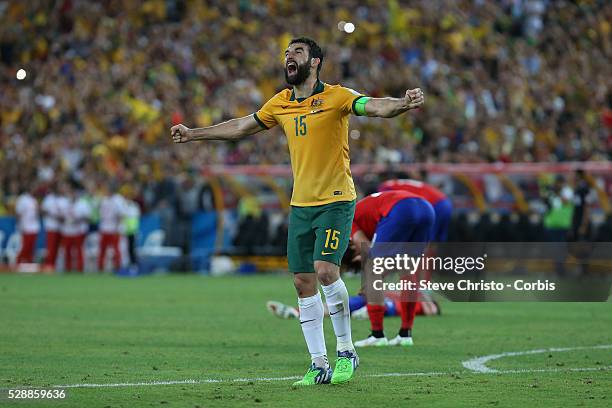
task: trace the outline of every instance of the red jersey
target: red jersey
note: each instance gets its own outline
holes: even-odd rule
[[[430,204],[434,205],[440,201],[447,199],[446,195],[438,189],[428,184],[421,181],[409,179],[396,179],[386,181],[379,186],[378,190],[382,192],[391,190],[406,191],[414,193],[426,199]]]
[[[360,230],[371,240],[375,232],[378,222],[389,213],[395,204],[399,201],[408,198],[424,198],[416,194],[405,191],[387,191],[372,194],[359,201],[356,205],[354,218],[352,226],[351,237]]]

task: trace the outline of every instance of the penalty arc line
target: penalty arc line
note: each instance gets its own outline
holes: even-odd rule
[[[276,382],[294,380],[302,378],[301,376],[290,376],[286,377],[262,377],[248,378],[226,379],[194,379],[170,381],[164,381],[113,383],[102,383],[98,384],[92,383],[56,385],[52,388],[111,388],[128,387],[151,386],[178,385],[191,385],[215,383],[271,382]],[[608,371],[612,370],[612,366],[603,366],[601,367],[567,368],[533,369],[502,370],[495,372],[462,371],[448,372],[418,372],[396,373],[385,373],[364,375],[367,378],[400,377],[440,376],[449,375],[497,374],[509,374],[546,373],[553,372],[577,372],[600,371]]]
[[[562,352],[592,349],[607,349],[612,348],[612,344],[606,345],[583,346],[571,347],[556,347],[523,351],[510,352],[506,352],[478,357],[468,360],[462,362],[463,367],[474,372],[485,373],[500,373],[501,371],[487,367],[487,363],[494,360],[505,357],[539,354],[549,352]]]

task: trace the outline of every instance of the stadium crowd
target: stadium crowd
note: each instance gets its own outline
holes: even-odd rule
[[[90,191],[112,179],[128,196],[135,197],[144,211],[158,210],[171,220],[201,204],[206,188],[195,176],[203,164],[269,164],[289,162],[284,135],[277,129],[237,144],[169,146],[168,126],[180,122],[201,126],[252,113],[284,85],[281,67],[282,51],[292,35],[309,34],[327,47],[321,78],[330,83],[338,82],[372,96],[401,96],[407,88],[420,86],[428,97],[423,110],[388,121],[354,117],[350,130],[353,163],[583,161],[609,159],[612,152],[612,95],[606,67],[612,55],[611,35],[612,3],[604,1],[558,1],[536,0],[410,2],[409,7],[398,1],[242,1],[238,2],[161,0],[127,1],[38,0],[25,2],[0,2],[0,84],[0,214],[12,212],[18,195],[26,190],[43,195],[52,184],[69,180]],[[353,21],[357,29],[350,34],[340,30],[342,21]],[[23,81],[15,80],[15,71],[22,66],[28,74]]]

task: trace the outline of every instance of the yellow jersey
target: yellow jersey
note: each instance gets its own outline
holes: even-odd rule
[[[312,95],[302,100],[296,99],[293,90],[285,89],[274,96],[253,116],[262,127],[269,129],[277,124],[281,126],[287,138],[294,181],[291,206],[317,206],[339,201],[351,201],[357,198],[350,168],[348,133],[348,116],[354,112],[354,103],[364,96],[353,90],[339,85],[331,85],[318,81]]]

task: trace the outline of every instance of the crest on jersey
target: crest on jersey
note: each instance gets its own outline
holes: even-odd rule
[[[315,99],[317,98],[313,99],[311,103],[311,107],[320,107],[323,103],[323,99]]]

